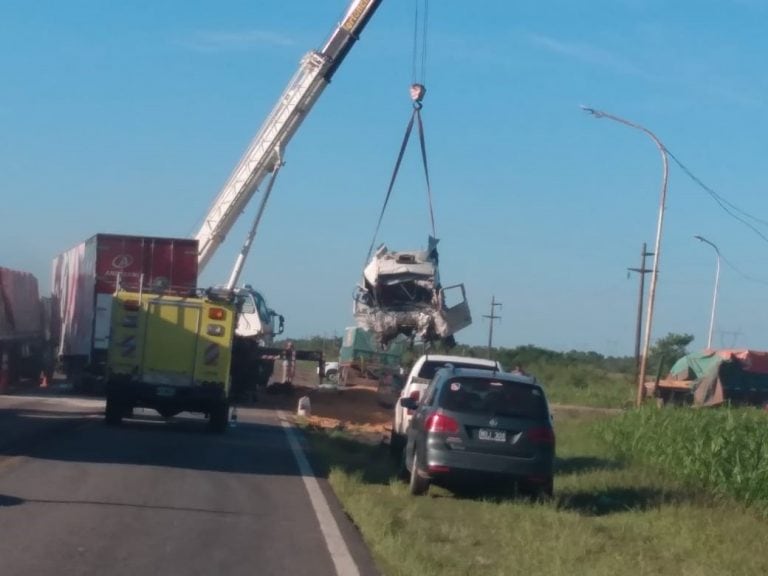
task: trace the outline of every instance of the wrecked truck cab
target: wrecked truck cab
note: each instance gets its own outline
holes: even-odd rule
[[[445,287],[440,282],[437,247],[438,240],[430,236],[427,250],[405,251],[391,251],[385,246],[380,247],[363,271],[363,283],[356,288],[353,310],[358,327],[374,333],[381,344],[385,345],[400,334],[425,341],[445,340],[452,341],[453,334],[471,324],[471,316],[463,283]]]

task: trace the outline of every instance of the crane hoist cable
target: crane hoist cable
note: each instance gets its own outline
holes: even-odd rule
[[[429,0],[414,0],[414,25],[412,55],[412,83],[426,85],[427,40],[429,8]],[[418,7],[423,4],[421,12]]]
[[[412,56],[412,83],[410,89],[410,95],[413,102],[413,110],[406,128],[405,133],[380,213],[368,253],[366,263],[371,258],[383,218],[385,212],[415,123],[418,127],[421,156],[425,177],[432,236],[436,238],[436,232],[431,185],[428,166],[423,121],[421,115],[422,101],[426,92],[425,84],[426,74],[427,40],[429,5],[429,0],[415,0],[414,4],[415,8]],[[419,10],[419,5],[423,5],[423,10]]]
[[[429,174],[423,123],[421,116],[422,102],[426,89],[422,84],[413,84],[410,89],[411,97],[413,101],[413,111],[408,122],[385,197],[377,222],[366,260],[367,263],[372,256],[379,230],[399,172],[400,167],[412,133],[414,124],[416,124],[418,129],[422,163],[425,177],[432,236],[436,238],[436,232],[431,185]]]

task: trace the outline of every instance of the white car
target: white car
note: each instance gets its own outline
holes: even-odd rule
[[[323,368],[324,378],[331,382],[338,382],[339,376],[339,362],[334,361],[324,362]],[[319,376],[320,371],[320,367],[318,365],[317,372]]]
[[[486,369],[492,371],[503,372],[500,362],[486,359],[449,355],[427,354],[418,358],[408,375],[401,392],[399,398],[412,398],[418,402],[432,379],[437,370],[449,364],[457,368]],[[391,450],[395,453],[401,452],[405,444],[407,431],[413,412],[401,406],[399,400],[395,404],[390,446]]]

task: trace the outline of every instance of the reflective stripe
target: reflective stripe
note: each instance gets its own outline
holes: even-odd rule
[[[212,365],[218,363],[219,358],[220,354],[220,348],[218,344],[212,343],[206,347],[204,355],[204,363],[207,365]]]
[[[129,356],[133,355],[136,349],[136,337],[132,335],[133,336],[128,336],[123,339],[120,345],[122,349],[122,356]]]

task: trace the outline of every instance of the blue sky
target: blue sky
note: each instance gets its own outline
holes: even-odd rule
[[[484,0],[480,2],[431,2],[424,116],[444,283],[465,282],[475,321],[458,339],[469,344],[486,343],[491,295],[504,304],[493,337],[498,346],[534,344],[555,349],[589,349],[608,354],[632,354],[638,284],[625,268],[638,266],[641,244],[655,242],[661,172],[659,153],[646,135],[611,121],[593,119],[578,109],[584,103],[647,126],[704,182],[747,212],[768,219],[766,147],[768,78],[766,74],[768,3],[756,0],[685,1],[597,0],[590,2]],[[322,45],[346,7],[346,0],[302,1],[25,1],[0,2],[0,207],[0,264],[36,273],[47,293],[53,255],[98,232],[177,236],[193,236],[209,205],[307,51]],[[286,160],[243,277],[263,290],[272,306],[286,316],[289,337],[339,334],[352,323],[351,302],[410,109],[413,0],[386,0],[287,150]],[[692,239],[697,233],[716,243],[732,267],[723,263],[714,345],[768,349],[768,242],[730,217],[673,163],[670,173],[653,338],[675,331],[695,334],[694,349],[706,343],[715,267],[714,250]],[[410,149],[378,238],[394,249],[412,249],[425,245],[430,221],[415,147]],[[248,225],[244,217],[204,273],[205,283],[225,281]]]

